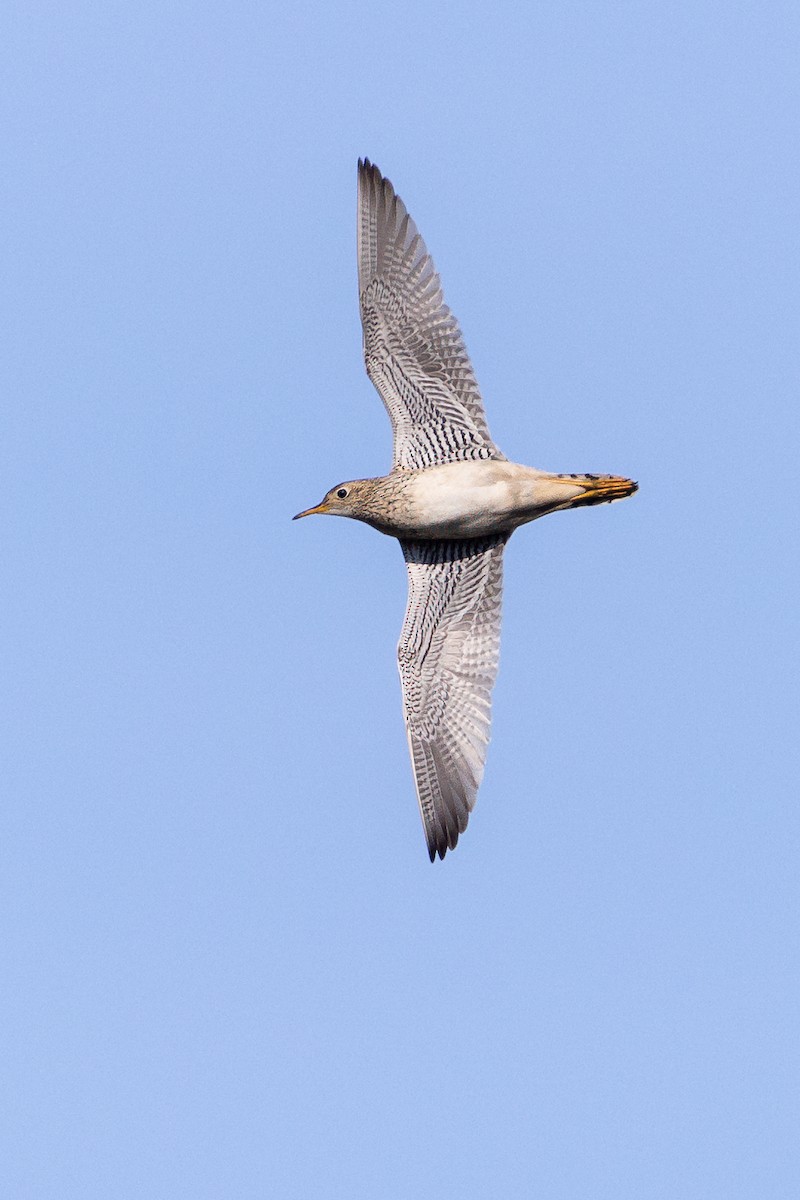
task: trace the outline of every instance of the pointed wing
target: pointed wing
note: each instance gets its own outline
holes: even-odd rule
[[[466,826],[482,778],[491,723],[491,692],[498,670],[502,588],[502,558],[506,537],[502,535],[465,541],[401,541],[409,578],[408,605],[398,649],[405,718],[418,800],[431,860],[453,848]]]
[[[491,440],[479,391],[457,321],[444,302],[440,282],[433,263],[411,217],[389,181],[367,160],[359,161],[358,175],[359,189],[358,252],[360,305],[366,368],[389,413],[394,433],[394,465],[411,469],[467,459],[504,458]]]

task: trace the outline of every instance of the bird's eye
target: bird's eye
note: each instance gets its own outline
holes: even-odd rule
[[[345,488],[339,488],[336,494],[338,498],[342,499],[346,498],[348,494],[348,490]]]

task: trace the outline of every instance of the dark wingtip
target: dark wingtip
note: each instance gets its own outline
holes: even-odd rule
[[[437,856],[442,860],[448,849],[447,840],[441,841],[436,831],[431,831],[431,835],[426,838],[428,855],[431,863],[435,863]]]
[[[458,841],[458,833],[453,840],[449,841],[446,835],[437,843],[429,844],[428,849],[431,862],[435,861],[437,856],[442,861],[449,850],[453,851]]]

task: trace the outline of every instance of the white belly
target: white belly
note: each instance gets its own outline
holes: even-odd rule
[[[537,483],[543,473],[533,469],[502,461],[483,460],[450,464],[426,469],[416,474],[407,491],[413,534],[418,537],[477,537],[493,533],[510,531],[518,525],[531,520],[541,512]]]

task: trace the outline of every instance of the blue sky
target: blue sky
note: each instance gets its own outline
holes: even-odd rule
[[[5,1195],[28,1199],[532,1197],[607,1200],[785,1200],[798,1179],[798,445],[798,9],[793,3],[622,3],[295,5],[291,13],[255,3],[25,4],[10,2],[2,21],[2,263],[3,789],[0,882]],[[355,267],[355,165],[370,156],[395,183],[428,241],[472,355],[495,439],[508,456],[549,470],[619,472],[639,479],[641,492],[625,504],[555,515],[515,534],[507,552],[503,645],[492,746],[478,806],[457,852],[431,867],[419,823],[402,725],[394,652],[406,598],[403,559],[391,541],[353,522],[289,520],[341,479],[384,472],[390,463],[390,426],[361,365]]]

